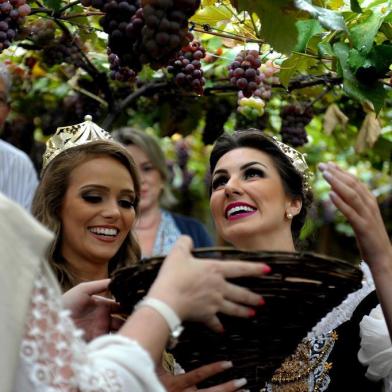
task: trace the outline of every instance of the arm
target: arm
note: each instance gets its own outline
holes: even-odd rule
[[[335,205],[345,216],[353,228],[361,256],[368,264],[372,273],[376,287],[379,300],[382,307],[391,338],[392,335],[392,246],[385,227],[382,218],[376,199],[367,187],[355,177],[339,168],[338,166],[332,163],[319,165],[325,179],[326,179],[331,186],[330,198]]]

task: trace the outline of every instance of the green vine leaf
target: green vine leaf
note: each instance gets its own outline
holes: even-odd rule
[[[43,3],[47,8],[57,11],[61,8],[62,2],[61,0],[44,0]]]
[[[312,57],[298,53],[293,53],[290,57],[281,64],[281,68],[279,74],[279,79],[282,85],[287,87],[290,81],[296,73],[307,72],[310,68],[318,63],[318,60]]]
[[[291,0],[231,0],[232,5],[239,11],[247,11],[249,14],[256,13],[261,21],[261,33],[264,39],[277,51],[288,54],[293,50],[297,42],[296,16],[291,6]]]
[[[318,20],[311,19],[309,20],[299,20],[296,24],[298,31],[298,41],[296,46],[294,50],[298,52],[305,52],[307,48],[309,42],[312,37],[324,31]]]
[[[320,7],[313,5],[311,0],[294,0],[294,3],[297,8],[307,12],[319,21],[322,26],[328,29],[338,31],[345,31],[347,30],[343,16],[339,13]]]
[[[333,50],[339,61],[340,73],[343,77],[343,90],[350,96],[362,103],[368,100],[373,104],[376,113],[378,113],[382,107],[386,96],[386,90],[383,85],[383,84],[377,81],[371,86],[367,86],[359,82],[358,80],[352,71],[349,64],[350,49],[348,45],[340,42],[333,45]]]
[[[356,25],[349,30],[349,34],[352,43],[356,49],[363,53],[369,53],[372,48],[375,37],[383,22],[384,18],[382,15],[371,12],[369,16],[367,16],[365,20],[361,21]]]

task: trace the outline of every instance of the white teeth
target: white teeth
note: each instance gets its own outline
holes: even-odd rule
[[[96,227],[88,229],[91,232],[97,234],[109,236],[116,236],[118,232],[118,229],[104,228]]]
[[[227,215],[228,216],[230,216],[238,212],[250,212],[255,211],[255,209],[247,206],[237,206],[228,210]]]

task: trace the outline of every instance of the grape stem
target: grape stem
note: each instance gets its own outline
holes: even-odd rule
[[[63,20],[68,20],[81,17],[96,16],[98,15],[101,16],[106,14],[98,11],[96,12],[78,13],[66,15],[64,15],[60,18]]]

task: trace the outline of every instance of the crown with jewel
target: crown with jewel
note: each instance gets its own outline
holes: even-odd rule
[[[272,140],[277,147],[286,155],[296,170],[302,175],[303,179],[303,188],[305,192],[311,191],[310,180],[313,175],[308,166],[305,158],[306,154],[301,153],[292,147],[280,141],[276,137],[272,137]]]
[[[85,121],[81,123],[69,126],[61,127],[57,128],[55,134],[48,139],[45,152],[43,156],[43,167],[43,171],[54,158],[64,151],[70,148],[79,146],[93,141],[102,140],[112,140],[111,135],[92,121],[92,116],[86,114]]]

